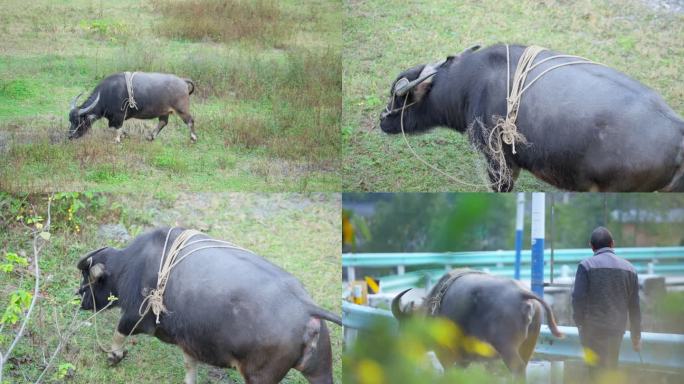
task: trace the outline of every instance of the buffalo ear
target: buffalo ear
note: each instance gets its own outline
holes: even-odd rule
[[[481,48],[481,45],[477,44],[469,47],[465,49],[461,52],[459,54],[453,55],[449,55],[446,60],[449,61],[458,58],[463,55],[469,53],[475,52]]]
[[[474,52],[480,49],[481,45],[477,44],[475,45],[473,45],[463,50],[459,55],[462,55],[468,53]]]
[[[416,86],[413,91],[414,98],[415,102],[420,100],[428,93],[432,86],[432,77],[431,77]]]
[[[89,272],[90,278],[92,282],[99,280],[104,275],[106,271],[105,269],[105,265],[101,263],[97,263],[91,267]]]

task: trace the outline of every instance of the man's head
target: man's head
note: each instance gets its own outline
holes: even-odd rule
[[[594,229],[591,235],[590,243],[592,250],[596,251],[596,250],[607,247],[614,247],[614,243],[611,232],[606,228],[601,226]]]

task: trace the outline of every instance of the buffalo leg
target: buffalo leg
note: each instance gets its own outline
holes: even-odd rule
[[[314,355],[310,357],[304,365],[295,367],[296,369],[300,370],[309,383],[314,384],[332,384],[332,356],[329,331],[325,322],[315,318],[312,318],[306,328],[316,327],[318,332],[316,337],[317,341],[315,348],[312,352]]]
[[[289,369],[282,370],[274,370],[269,367],[263,367],[258,370],[253,370],[249,372],[244,372],[245,384],[278,384],[284,378],[287,373]]]
[[[164,115],[159,117],[159,121],[157,126],[155,130],[148,136],[148,140],[152,141],[153,140],[157,137],[161,130],[167,125],[168,121],[169,115]]]
[[[519,347],[519,354],[526,365],[528,363],[533,353],[540,330],[541,324],[541,305],[537,302],[533,303],[535,311],[531,321],[528,326],[527,337]]]
[[[196,133],[194,129],[194,120],[190,114],[185,112],[181,112],[179,111],[178,113],[181,118],[186,124],[188,127],[190,131],[190,135],[192,142],[196,142],[197,141],[197,137]]]
[[[502,359],[511,372],[519,379],[524,379],[525,375],[526,362],[522,359],[517,350],[514,346],[509,344],[505,346],[500,349],[496,348],[500,355]]]
[[[121,142],[121,138],[124,133],[122,127],[122,125],[118,126],[117,128],[117,126],[113,127],[116,131],[115,139],[115,143],[118,143],[117,144]]]
[[[111,366],[118,364],[126,355],[127,353],[123,347],[125,342],[126,336],[117,330],[114,334],[110,350],[108,354],[108,361]]]
[[[184,382],[186,384],[195,384],[197,377],[197,364],[198,364],[197,360],[193,357],[184,352],[184,365],[186,372]]]
[[[257,355],[246,356],[243,360],[239,362],[238,367],[245,380],[245,384],[277,384],[283,379],[295,363],[292,358],[292,350],[286,351],[282,350],[282,346],[262,351]]]

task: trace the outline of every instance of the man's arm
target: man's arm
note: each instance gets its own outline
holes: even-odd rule
[[[585,310],[588,285],[588,278],[586,269],[579,263],[576,274],[572,294],[573,317],[575,324],[579,327],[583,326],[585,315]]]
[[[630,331],[632,342],[636,350],[641,338],[641,320],[639,296],[639,284],[636,272],[631,279],[631,291],[628,300],[628,304],[630,327]]]

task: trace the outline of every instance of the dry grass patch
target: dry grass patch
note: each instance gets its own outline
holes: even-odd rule
[[[175,1],[157,1],[153,3],[155,9],[161,12],[166,17],[158,28],[160,34],[173,38],[181,38],[202,41],[208,39],[217,42],[229,43],[239,40],[255,41],[274,46],[290,37],[296,22],[290,15],[284,15],[277,1],[269,0],[205,0]]]

